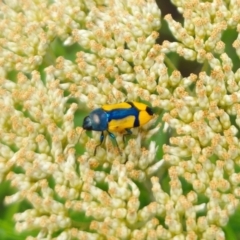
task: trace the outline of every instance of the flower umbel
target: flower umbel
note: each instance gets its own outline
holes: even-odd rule
[[[6,204],[27,200],[31,206],[14,214],[16,230],[20,232],[36,230],[38,234],[33,237],[29,235],[27,239],[209,239],[226,239],[223,229],[239,205],[240,189],[240,176],[238,171],[240,150],[238,135],[240,114],[239,71],[230,54],[224,49],[231,43],[239,57],[239,39],[223,42],[223,32],[232,27],[239,33],[239,8],[235,2],[212,1],[172,1],[184,17],[182,25],[169,14],[165,18],[176,42],[165,41],[161,44],[157,44],[161,22],[161,13],[154,0],[106,1],[46,1],[36,2],[28,1],[6,1],[0,4],[0,45],[2,52],[0,59],[0,104],[1,108],[0,123],[0,153],[1,165],[0,178],[3,183],[7,179],[16,192],[4,198]],[[91,138],[79,127],[74,126],[75,113],[97,108],[104,104],[120,103],[125,101],[144,101],[158,110],[155,118],[142,128],[133,130],[133,136],[124,143],[120,134],[116,135],[122,155],[108,138],[93,157],[94,149],[99,140],[99,132],[93,132]],[[173,65],[167,57],[172,51],[182,58],[203,64],[203,71],[183,77],[178,68],[172,69]],[[156,122],[160,111],[163,111],[164,132],[172,132],[168,142],[162,145],[163,134]],[[163,159],[159,160],[157,156],[163,150]],[[67,55],[74,45],[75,53]],[[79,150],[79,144],[85,147],[84,151]],[[57,53],[59,47],[63,53]],[[146,145],[146,139],[152,140]]]

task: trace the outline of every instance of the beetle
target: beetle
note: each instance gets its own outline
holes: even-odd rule
[[[82,128],[88,131],[101,131],[100,139],[100,143],[96,146],[94,152],[95,156],[97,148],[101,145],[104,139],[104,131],[106,131],[109,135],[115,142],[119,152],[121,153],[115,135],[111,132],[127,132],[123,136],[123,140],[126,135],[132,134],[131,128],[142,126],[148,122],[152,119],[154,114],[152,109],[147,105],[143,103],[137,102],[123,102],[121,103],[105,105],[92,111],[89,115],[84,118]]]

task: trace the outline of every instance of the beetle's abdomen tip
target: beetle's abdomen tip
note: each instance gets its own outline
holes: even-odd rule
[[[146,112],[150,115],[154,115],[153,109],[148,106],[146,108]]]

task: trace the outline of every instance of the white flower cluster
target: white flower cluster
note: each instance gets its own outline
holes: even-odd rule
[[[240,72],[225,49],[225,44],[222,40],[223,33],[228,28],[239,29],[239,1],[231,1],[227,4],[220,0],[209,2],[197,0],[187,1],[172,1],[185,18],[182,26],[169,15],[164,16],[177,42],[164,41],[160,46],[156,42],[161,24],[161,12],[153,0],[52,1],[7,1],[0,4],[0,45],[2,52],[0,59],[0,104],[1,108],[0,123],[0,181],[9,180],[16,193],[4,199],[7,204],[27,200],[32,207],[14,215],[17,231],[39,230],[38,235],[27,239],[144,239],[207,239],[225,239],[223,228],[239,205],[240,189],[240,175],[236,170],[239,164],[240,147],[237,136],[240,123]],[[138,100],[149,102],[156,109],[163,110],[164,131],[171,130],[173,135],[169,140],[169,145],[159,146],[160,139],[150,142],[148,148],[142,147],[142,139],[148,139],[161,130],[159,124],[146,132],[157,117],[138,132],[137,136],[124,143],[121,135],[116,135],[122,155],[113,146],[108,138],[103,146],[99,147],[96,156],[92,154],[99,140],[99,133],[93,132],[93,138],[89,138],[80,127],[74,128],[74,115],[77,109],[87,107],[91,110],[104,104]],[[208,71],[182,77],[180,71],[170,69],[166,55],[172,51],[185,59],[198,62],[208,66]],[[77,52],[74,61],[61,56],[54,60],[56,41],[62,42],[61,50],[76,46]],[[79,142],[87,149],[80,155],[76,149]],[[238,55],[240,43],[237,38],[232,44]],[[162,161],[157,158],[157,149],[162,149],[164,153]]]

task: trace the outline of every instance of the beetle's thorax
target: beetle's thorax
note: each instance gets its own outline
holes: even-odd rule
[[[99,108],[94,110],[90,113],[89,117],[91,118],[92,122],[92,130],[97,131],[102,131],[107,130],[108,126],[108,118],[107,114],[103,109]]]

